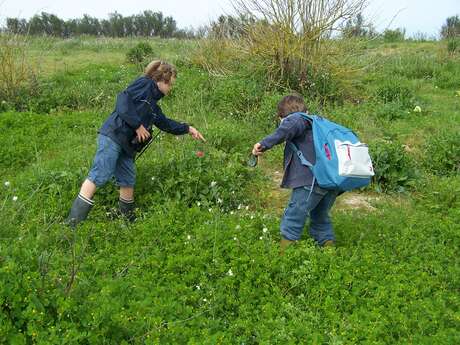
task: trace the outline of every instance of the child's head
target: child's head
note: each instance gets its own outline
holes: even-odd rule
[[[278,104],[277,109],[277,114],[279,118],[284,118],[290,114],[296,112],[307,112],[307,109],[303,99],[300,95],[296,94],[292,94],[284,97],[281,100]]]
[[[177,76],[177,72],[174,66],[166,62],[160,60],[156,60],[149,63],[145,69],[144,74],[148,77],[152,79],[157,83],[158,87],[163,94],[167,95],[172,87],[174,83]]]

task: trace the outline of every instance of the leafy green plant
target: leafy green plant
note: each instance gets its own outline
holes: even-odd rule
[[[406,117],[408,112],[407,108],[401,105],[401,103],[393,101],[394,102],[390,102],[376,105],[373,109],[373,116],[379,119],[383,119],[389,121],[397,120]]]
[[[391,29],[386,29],[383,34],[383,38],[385,42],[390,43],[404,41],[405,37],[405,29],[398,28],[393,30]]]
[[[153,48],[149,43],[145,42],[139,42],[139,43],[128,51],[126,55],[126,60],[131,63],[138,65],[143,64],[147,58],[151,57],[152,56],[154,52]]]
[[[386,140],[378,140],[370,143],[370,151],[373,163],[375,174],[373,180],[373,184],[378,191],[390,191],[402,192],[413,187],[416,181],[417,173],[413,159],[400,143]]]
[[[460,148],[459,144],[460,140],[460,132],[446,129],[445,130],[434,133],[429,137],[427,138],[424,149],[424,164],[429,173],[432,173],[441,176],[455,175],[460,173]]]
[[[460,37],[456,37],[448,40],[447,45],[447,51],[451,54],[457,53],[460,52]]]
[[[378,87],[374,94],[375,98],[384,103],[399,103],[403,107],[407,108],[411,108],[414,104],[414,94],[408,84],[401,79],[395,78],[389,78],[381,83]]]

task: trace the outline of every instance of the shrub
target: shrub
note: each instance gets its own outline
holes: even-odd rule
[[[436,71],[435,76],[435,85],[440,88],[447,89],[456,89],[460,87],[460,66],[459,62],[454,59],[450,59],[445,63]]]
[[[373,109],[373,114],[376,118],[380,119],[389,120],[387,121],[397,120],[403,118],[407,115],[407,109],[398,102],[393,101],[393,102],[384,103],[379,105],[376,105]]]
[[[393,78],[389,78],[380,85],[375,92],[374,96],[379,100],[384,103],[399,103],[402,107],[407,108],[411,108],[414,104],[414,94],[410,88],[404,80],[400,79]]]
[[[435,134],[428,138],[425,144],[424,153],[425,153],[424,166],[432,173],[441,176],[455,175],[460,173],[460,131],[453,131],[445,130]]]
[[[127,61],[134,64],[138,65],[142,65],[147,58],[153,55],[153,49],[152,47],[149,43],[145,42],[139,42],[136,46],[132,48],[127,52],[126,57]]]
[[[245,194],[245,189],[251,181],[254,182],[254,178],[251,174],[252,170],[246,167],[244,157],[237,153],[229,154],[220,150],[205,150],[204,157],[197,157],[195,149],[190,148],[193,143],[189,143],[181,150],[177,143],[172,143],[174,150],[169,150],[172,154],[165,159],[165,157],[156,157],[154,162],[145,163],[144,167],[150,176],[138,182],[139,195],[146,195],[138,201],[141,203],[154,204],[163,202],[167,199],[178,201],[189,206],[200,204],[207,208],[218,208],[226,211],[235,209],[241,204],[250,201],[250,196]]]
[[[231,75],[213,78],[211,79],[208,100],[213,110],[225,117],[232,117],[238,119],[244,119],[251,116],[254,111],[257,107],[264,93],[264,82],[253,75],[250,80],[247,76],[236,73]]]
[[[437,218],[441,214],[446,215],[450,215],[456,218],[460,217],[460,180],[456,176],[442,177],[436,177],[438,176],[428,178],[422,182],[418,188],[419,196],[417,200],[417,204],[420,205],[424,212],[431,212],[436,213]]]
[[[388,62],[385,67],[388,66],[388,68],[384,73],[391,75],[396,75],[408,78],[409,79],[429,79],[433,77],[438,67],[442,62],[432,56],[425,53],[420,54],[400,55],[390,58]]]
[[[383,36],[384,41],[388,43],[404,41],[405,37],[405,30],[400,28],[394,29],[396,30],[387,29],[384,31]]]
[[[377,191],[391,192],[389,191],[403,192],[409,188],[413,187],[415,182],[417,175],[413,158],[405,151],[404,147],[401,143],[384,140],[379,140],[373,142],[369,145],[375,173],[373,180],[373,184]]]
[[[5,108],[5,102],[14,103],[17,101],[24,89],[31,90],[35,89],[36,83],[37,73],[29,58],[29,55],[27,49],[27,38],[16,35],[6,35],[0,34],[0,101],[4,105],[0,105],[1,108]]]
[[[455,37],[457,38],[452,38],[448,40],[447,45],[447,50],[450,54],[459,53],[460,51],[460,37]]]

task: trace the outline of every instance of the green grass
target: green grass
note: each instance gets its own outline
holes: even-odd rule
[[[357,193],[347,193],[340,197],[332,213],[338,244],[336,249],[319,249],[307,235],[283,256],[278,256],[279,222],[288,194],[278,189],[275,182],[281,170],[282,148],[278,147],[264,156],[256,170],[244,166],[252,145],[274,129],[273,115],[277,101],[286,91],[269,89],[260,73],[243,66],[224,75],[211,75],[187,61],[195,42],[171,40],[150,40],[160,57],[177,63],[180,73],[173,93],[161,101],[165,114],[198,127],[209,141],[205,145],[189,138],[163,135],[138,162],[136,193],[138,220],[132,226],[113,218],[118,191],[111,183],[96,193],[96,206],[85,223],[74,233],[61,224],[90,166],[96,146],[97,130],[113,109],[115,97],[138,73],[135,66],[126,65],[125,54],[138,40],[84,38],[72,40],[33,39],[30,43],[31,54],[44,63],[36,94],[15,103],[7,99],[0,114],[0,299],[0,344],[454,344],[460,342],[460,264],[457,251],[460,246],[460,177],[452,165],[460,159],[456,143],[460,130],[458,56],[443,57],[444,43],[369,42],[362,54],[370,67],[353,81],[361,86],[360,93],[340,104],[316,105],[311,99],[310,108],[355,129],[362,139],[378,149],[374,153],[384,182]],[[380,97],[376,90],[399,96],[391,100]],[[403,84],[411,95],[410,101],[400,97]],[[199,149],[206,153],[201,159],[195,155]],[[397,74],[401,84],[389,82]],[[412,111],[415,105],[421,106],[421,113]]]

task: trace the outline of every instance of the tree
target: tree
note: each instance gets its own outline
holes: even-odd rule
[[[450,17],[446,18],[446,23],[442,26],[441,33],[442,38],[447,39],[460,36],[460,19],[458,15]]]
[[[351,18],[347,21],[343,30],[343,37],[361,37],[372,36],[376,33],[371,23],[366,24],[362,13],[358,13],[356,16]]]
[[[7,26],[6,28],[7,32],[14,34],[26,34],[27,32],[27,22],[25,19],[11,18],[7,18],[6,21]]]

